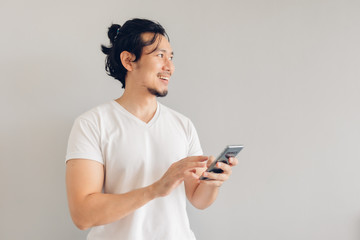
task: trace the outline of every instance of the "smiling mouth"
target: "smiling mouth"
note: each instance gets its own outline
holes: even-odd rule
[[[169,77],[161,76],[158,77],[163,80],[169,81]]]
[[[158,74],[158,78],[160,78],[162,80],[169,81],[170,77],[170,75],[166,73],[160,73]]]

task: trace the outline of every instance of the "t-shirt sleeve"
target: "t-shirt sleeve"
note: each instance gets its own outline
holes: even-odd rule
[[[66,161],[77,158],[94,160],[104,164],[101,152],[100,141],[100,133],[99,129],[96,124],[86,119],[79,117],[75,121],[73,126],[69,137],[66,157]]]
[[[192,122],[189,119],[189,127],[188,131],[189,143],[189,149],[188,156],[194,156],[203,155],[203,153],[199,139],[197,132]]]

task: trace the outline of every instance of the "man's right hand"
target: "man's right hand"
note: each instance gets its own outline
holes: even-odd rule
[[[193,173],[196,171],[196,168],[202,168],[206,167],[206,160],[208,160],[208,156],[191,156],[178,161],[172,164],[162,177],[158,181],[153,184],[153,189],[156,195],[162,197],[169,195],[179,184],[183,182],[186,174]]]

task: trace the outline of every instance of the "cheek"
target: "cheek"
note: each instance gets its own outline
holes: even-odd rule
[[[152,62],[148,64],[146,68],[150,71],[156,71],[154,72],[161,71],[161,68],[162,64],[158,61],[152,61]]]

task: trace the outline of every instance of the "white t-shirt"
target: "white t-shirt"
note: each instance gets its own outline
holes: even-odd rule
[[[95,160],[105,165],[105,172],[104,193],[120,194],[150,185],[161,178],[171,164],[188,156],[203,155],[196,130],[189,119],[159,103],[154,117],[147,124],[130,113],[115,101],[110,101],[83,114],[76,119],[69,138],[66,160],[78,158]],[[196,239],[190,228],[186,208],[186,198],[184,184],[180,184],[169,196],[154,199],[121,220],[101,226],[93,227],[88,235],[88,240],[108,240],[113,239],[130,240],[179,240]]]

